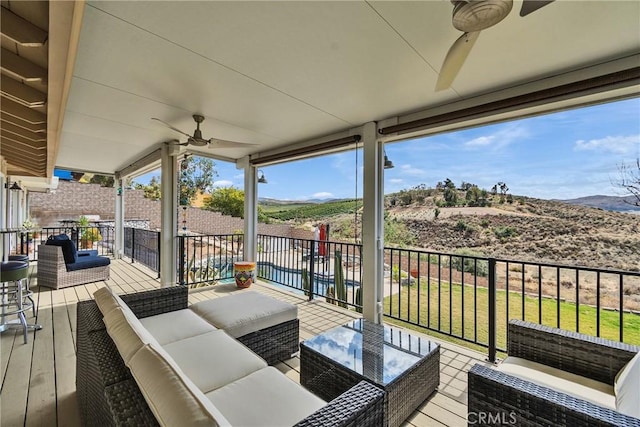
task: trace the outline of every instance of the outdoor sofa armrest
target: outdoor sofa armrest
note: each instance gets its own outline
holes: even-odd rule
[[[120,296],[138,318],[142,318],[188,308],[188,288],[185,286],[172,286],[170,287],[157,289]]]
[[[381,389],[365,381],[362,381],[331,401],[325,406],[296,424],[296,427],[334,426],[339,427],[345,426],[354,427],[376,427],[384,425],[384,391]]]
[[[640,419],[628,416],[614,410],[599,406],[592,403],[516,377],[476,363],[470,370],[468,376],[468,421],[470,426],[489,425],[548,426],[574,426],[581,425],[593,427],[607,426],[640,427]]]
[[[511,320],[508,325],[507,344],[507,352],[509,356],[518,357],[531,361],[539,363],[612,385],[618,372],[640,351],[640,347],[578,333],[518,320]]]

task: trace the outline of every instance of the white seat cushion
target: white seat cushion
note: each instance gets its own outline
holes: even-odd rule
[[[640,351],[632,359],[619,373],[616,377],[614,385],[616,405],[617,410],[622,413],[636,418],[640,418]]]
[[[243,345],[232,338],[220,329],[215,331],[174,342],[163,347],[181,369],[194,383],[204,393],[217,389],[267,366],[266,362]]]
[[[259,330],[297,319],[297,306],[270,297],[254,291],[243,291],[233,295],[214,299],[193,304],[190,309],[216,327],[224,330],[233,337],[237,338]]]
[[[142,324],[161,345],[168,344],[179,340],[214,331],[216,328],[188,309],[184,309],[165,313],[140,319]]]
[[[270,426],[291,426],[323,407],[326,403],[289,378],[273,367],[267,367],[217,390],[207,393],[206,396],[232,425],[247,427],[255,426],[259,427]]]
[[[132,374],[151,410],[161,426],[227,426],[231,425],[217,409],[177,366],[159,345],[155,346],[145,345],[131,358],[129,366]]]
[[[500,371],[531,382],[590,402],[601,406],[615,410],[615,400],[613,386],[558,369],[524,359],[515,357],[508,357],[496,367]]]

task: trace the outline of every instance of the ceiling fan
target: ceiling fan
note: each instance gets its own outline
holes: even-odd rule
[[[256,144],[231,141],[213,138],[207,139],[203,138],[200,128],[200,124],[204,121],[205,117],[203,115],[193,114],[193,118],[196,123],[196,129],[194,130],[193,135],[187,133],[158,118],[153,118],[151,119],[162,123],[166,126],[174,131],[186,136],[187,136],[187,142],[176,144],[181,146],[191,145],[199,147],[208,146],[208,148],[235,148],[247,146],[255,146]]]
[[[449,50],[442,65],[435,90],[438,91],[449,88],[460,70],[477,39],[481,31],[491,27],[503,20],[511,12],[513,5],[513,0],[451,0],[454,6],[452,19],[453,27],[465,33],[455,41]],[[555,0],[523,0],[519,16],[524,17],[554,1]]]

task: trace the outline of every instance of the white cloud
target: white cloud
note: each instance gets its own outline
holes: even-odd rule
[[[526,128],[521,125],[508,125],[491,134],[477,137],[464,143],[465,147],[473,149],[480,148],[501,148],[519,140],[528,137],[529,133]]]
[[[404,175],[413,176],[425,176],[427,172],[423,169],[417,168],[409,164],[404,164],[400,166],[400,173]]]
[[[317,192],[311,196],[311,198],[316,199],[320,199],[333,198],[334,196],[332,193],[328,192]]]
[[[586,150],[608,151],[619,154],[623,154],[632,153],[640,148],[640,133],[639,135],[617,136],[609,136],[599,139],[592,139],[587,141],[583,140],[579,140],[575,142],[574,149],[579,151]]]
[[[244,173],[240,173],[233,176],[233,178],[237,180],[243,180],[244,178]]]
[[[233,185],[233,182],[228,180],[221,180],[217,181],[214,181],[213,186],[214,187],[229,187]]]
[[[396,184],[398,185],[403,183],[404,181],[405,180],[401,179],[393,178],[395,179],[390,179],[389,182],[391,184]]]
[[[466,142],[464,145],[468,147],[485,146],[490,145],[495,139],[495,135],[490,135],[492,136],[482,136],[471,140]]]

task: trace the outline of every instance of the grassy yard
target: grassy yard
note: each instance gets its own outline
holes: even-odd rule
[[[432,280],[430,284],[423,277],[419,285],[403,286],[400,293],[385,298],[384,305],[385,314],[455,335],[455,336],[485,344],[488,343],[488,289],[469,285],[450,284],[444,281],[438,287],[437,280]],[[525,296],[523,305],[522,293],[510,291],[498,290],[496,306],[497,314],[497,348],[506,348],[506,335],[507,319],[522,319],[551,326],[558,326],[557,321],[558,301],[550,298],[542,298],[541,302],[537,297]],[[600,309],[600,337],[619,341],[619,312]],[[578,314],[579,332],[596,336],[596,318],[597,310],[593,307],[580,304]],[[640,315],[625,313],[623,317],[624,327],[624,342],[640,345]],[[559,303],[560,317],[560,328],[576,331],[576,304],[562,301]]]

